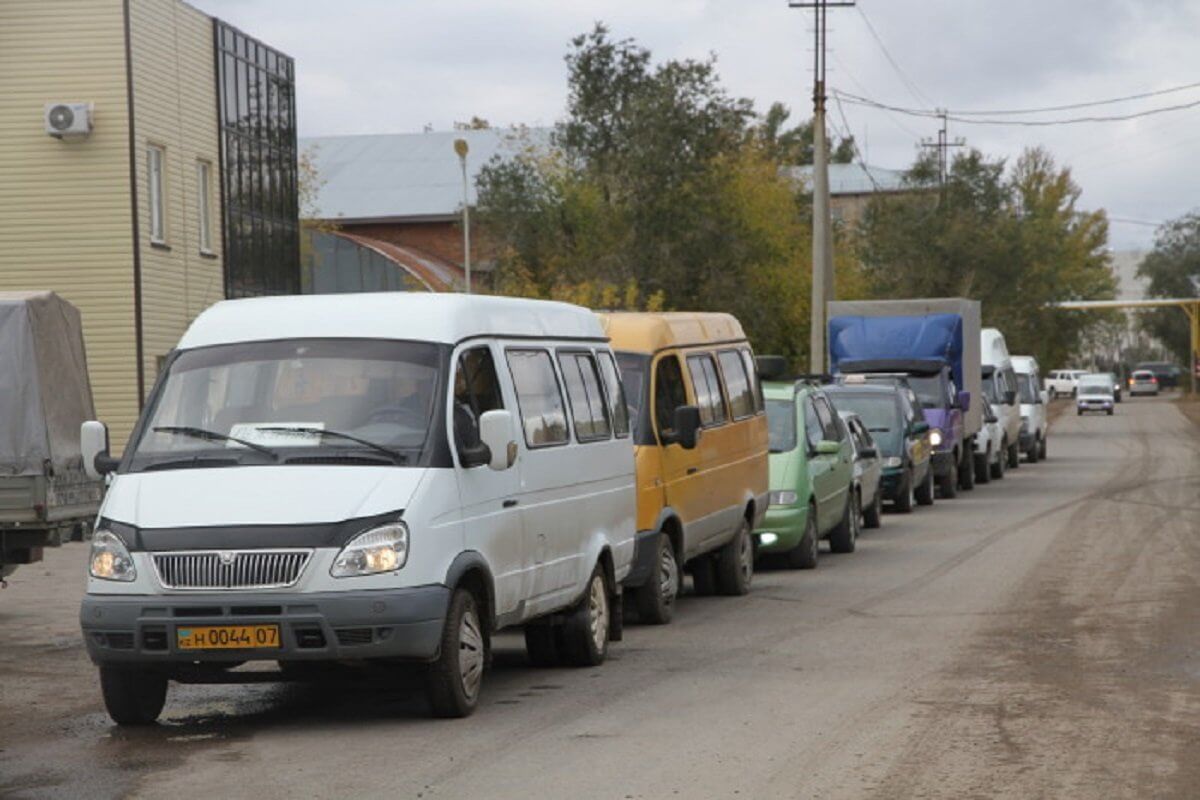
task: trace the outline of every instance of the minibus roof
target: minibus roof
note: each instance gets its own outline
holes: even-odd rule
[[[239,342],[305,338],[356,338],[426,341],[453,344],[476,337],[571,339],[605,342],[605,333],[592,311],[572,304],[528,299],[429,292],[381,292],[375,293],[282,296],[231,300],[217,303],[200,314],[185,333],[177,347],[184,349]]]
[[[747,338],[738,320],[730,314],[698,312],[610,312],[598,314],[605,331],[611,339],[614,350],[631,352],[652,353],[671,347],[685,347],[710,344],[743,342]]]

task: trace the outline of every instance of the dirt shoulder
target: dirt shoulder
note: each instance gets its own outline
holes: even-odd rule
[[[1176,401],[1180,411],[1196,425],[1200,425],[1200,396],[1186,394],[1182,394]]]

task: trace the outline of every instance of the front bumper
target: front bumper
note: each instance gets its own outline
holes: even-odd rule
[[[178,664],[196,662],[216,663],[252,660],[319,661],[382,658],[428,661],[437,656],[451,591],[442,584],[391,590],[367,590],[309,594],[285,593],[216,592],[179,595],[85,595],[79,616],[88,653],[95,664]],[[177,646],[177,629],[209,625],[240,625],[245,624],[279,624],[280,648],[260,649],[181,651]]]
[[[758,542],[758,552],[764,554],[786,552],[795,548],[803,538],[808,516],[808,506],[769,506],[762,524],[754,531]],[[768,536],[764,542],[764,535]],[[769,539],[773,536],[774,540]]]
[[[1108,411],[1113,409],[1114,405],[1113,401],[1105,400],[1101,401],[1077,401],[1077,409],[1080,411]]]
[[[879,490],[885,499],[891,501],[895,500],[902,486],[904,471],[903,467],[885,467],[882,471]]]

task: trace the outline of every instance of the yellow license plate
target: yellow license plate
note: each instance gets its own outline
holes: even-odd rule
[[[182,650],[239,649],[280,649],[280,635],[279,626],[275,624],[256,625],[204,626],[182,627],[177,628],[177,646]]]

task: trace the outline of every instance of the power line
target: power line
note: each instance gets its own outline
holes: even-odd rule
[[[920,103],[934,105],[931,101],[908,76],[892,55],[861,6],[855,6],[872,37],[878,45],[885,58],[913,97]]]
[[[1163,223],[1160,221],[1150,221],[1127,218],[1116,216],[1108,216],[1107,219],[1111,222],[1159,228]]]
[[[950,113],[961,115],[1021,115],[1070,110],[1113,104],[1149,98],[1188,90],[1200,87],[1200,82],[1197,82],[1160,90],[1100,100],[1061,105],[1027,109],[989,110],[957,110]]]
[[[836,49],[832,53],[835,63],[840,71],[844,73],[857,88],[865,94],[869,92],[865,87],[845,65],[839,58]],[[920,139],[922,135],[906,125],[895,115],[885,110],[884,113],[888,120],[899,129],[916,140]]]

